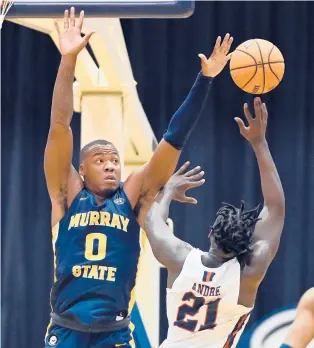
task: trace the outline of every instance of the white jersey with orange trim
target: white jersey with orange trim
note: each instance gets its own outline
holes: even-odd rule
[[[249,319],[250,314],[253,308],[249,308],[238,304],[238,300],[240,288],[240,265],[237,259],[233,258],[217,268],[209,268],[202,265],[201,256],[205,253],[198,249],[192,249],[186,259],[181,272],[173,284],[172,288],[167,290],[167,313],[169,325],[167,338],[159,348],[231,348],[235,347]]]

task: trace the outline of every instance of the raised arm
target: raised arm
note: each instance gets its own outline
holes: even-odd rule
[[[166,183],[174,172],[177,163],[182,150],[197,122],[202,112],[213,78],[219,74],[223,69],[230,57],[229,50],[233,39],[227,33],[221,45],[221,38],[218,37],[212,54],[209,59],[200,53],[202,66],[202,70],[198,75],[196,80],[189,94],[184,102],[172,118],[169,124],[168,128],[151,159],[141,170],[129,177],[125,184],[125,189],[133,206],[137,205],[137,211],[139,215],[139,221],[142,225],[150,204],[158,192]]]
[[[176,273],[180,271],[187,255],[191,248],[191,246],[178,238],[172,233],[166,223],[168,216],[170,203],[173,199],[182,202],[197,204],[197,202],[194,198],[185,196],[185,192],[191,188],[200,186],[206,181],[201,177],[205,174],[202,170],[200,173],[200,167],[197,167],[187,172],[186,171],[189,165],[188,161],[172,176],[162,191],[158,195],[145,218],[145,230],[154,255],[158,261],[166,267],[171,272]]]
[[[81,29],[83,24],[84,12],[82,11],[79,19],[75,20],[75,10],[71,7],[70,18],[68,9],[64,14],[64,28],[62,31],[57,22],[54,22],[59,35],[60,49],[62,56],[54,88],[53,94],[50,127],[45,151],[44,162],[44,168],[49,195],[52,203],[52,225],[55,225],[64,215],[67,207],[82,187],[82,182],[77,172],[71,164],[72,160],[73,143],[72,132],[70,126],[73,113],[73,81],[77,55],[86,45],[92,33],[87,35],[83,39],[81,36]]]
[[[256,277],[259,282],[262,279],[268,267],[276,254],[279,245],[281,234],[283,229],[285,216],[285,198],[281,182],[274,162],[272,157],[265,137],[268,115],[266,105],[261,102],[260,98],[254,98],[255,119],[251,115],[247,105],[244,106],[244,113],[250,126],[246,127],[241,119],[237,118],[235,119],[239,125],[241,134],[250,142],[256,156],[260,173],[262,190],[264,198],[264,206],[260,214],[260,221],[257,223],[254,234],[254,241],[251,268],[252,272]]]

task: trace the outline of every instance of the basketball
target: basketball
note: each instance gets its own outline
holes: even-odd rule
[[[282,79],[284,74],[285,65],[283,56],[279,49],[272,43],[266,40],[260,39],[252,39],[242,43],[233,51],[230,63],[230,70],[231,76],[236,85],[242,90],[251,94],[264,94],[272,90],[278,86]]]

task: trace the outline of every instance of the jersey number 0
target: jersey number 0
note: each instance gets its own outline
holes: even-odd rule
[[[186,319],[187,315],[192,317],[197,316],[201,307],[205,305],[205,300],[203,297],[199,297],[195,296],[192,292],[186,292],[182,298],[182,301],[186,302],[188,301],[192,301],[192,305],[186,303],[181,305],[178,310],[177,319],[174,323],[174,325],[191,332],[200,331],[208,329],[213,329],[216,325],[216,320],[219,302],[220,302],[220,299],[215,300],[210,302],[206,304],[206,311],[205,318],[198,330],[195,330],[199,321],[199,319],[196,320]]]
[[[85,249],[85,257],[87,260],[94,261],[98,261],[104,259],[106,255],[107,237],[107,236],[101,233],[91,233],[86,236]],[[96,248],[98,252],[94,253],[94,251]],[[98,245],[96,247],[96,241],[98,241]]]

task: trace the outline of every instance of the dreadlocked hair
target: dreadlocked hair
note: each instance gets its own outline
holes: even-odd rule
[[[252,251],[251,248],[252,239],[256,223],[261,219],[258,217],[260,204],[255,209],[248,211],[244,211],[244,201],[241,201],[240,209],[233,206],[233,205],[226,203],[222,203],[223,205],[217,212],[217,217],[215,222],[211,229],[212,230],[215,242],[222,251],[227,254],[232,253],[243,261],[243,257],[239,257]]]

